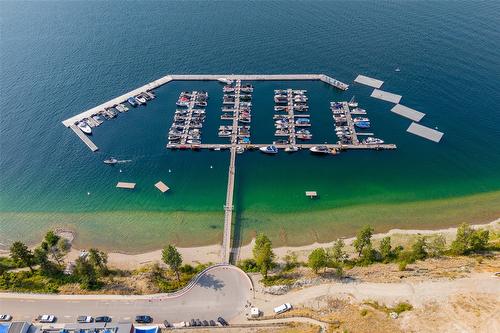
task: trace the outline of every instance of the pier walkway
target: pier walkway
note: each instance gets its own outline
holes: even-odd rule
[[[352,139],[352,141],[354,145],[358,145],[359,144],[359,140],[357,136],[358,135],[356,131],[349,107],[347,102],[343,102],[343,109],[345,113],[347,121],[348,126],[351,133]]]
[[[98,150],[98,147],[91,141],[89,137],[82,132],[75,124],[71,124],[69,127],[73,130],[82,141],[90,148],[92,152],[94,152]]]
[[[301,144],[300,143],[295,146],[302,149],[308,149],[317,145],[325,146],[331,149],[344,150],[392,150],[398,147],[394,144],[331,144],[327,143]],[[255,144],[238,144],[234,145],[230,144],[191,144],[193,145],[170,144],[166,145],[168,149],[193,150],[201,149],[218,150],[224,150],[241,147],[247,150],[257,149],[271,145],[270,143],[264,144]],[[289,144],[273,144],[279,149],[284,149],[292,146]]]
[[[235,178],[235,164],[238,142],[238,124],[240,113],[241,80],[237,80],[235,87],[234,115],[232,124],[232,128],[230,148],[230,160],[228,174],[228,180],[226,198],[226,203],[224,207],[225,212],[224,223],[224,229],[222,249],[222,263],[229,263],[231,256],[231,247],[232,214],[234,209],[233,202]]]

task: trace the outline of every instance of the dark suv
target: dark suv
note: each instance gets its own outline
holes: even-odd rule
[[[153,318],[151,316],[147,315],[139,315],[135,317],[135,322],[138,323],[151,323],[153,322]]]

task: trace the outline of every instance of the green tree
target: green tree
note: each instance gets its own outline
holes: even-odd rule
[[[467,224],[463,223],[465,224],[460,225],[457,231],[456,239],[452,242],[451,247],[451,251],[455,254],[459,255],[466,254],[472,252],[476,252],[481,251],[486,249],[489,239],[489,230],[476,230],[472,228]]]
[[[285,265],[284,270],[287,271],[288,271],[298,266],[299,264],[297,254],[293,252],[288,252],[283,258],[284,262],[285,260]]]
[[[441,234],[439,234],[427,241],[427,252],[429,257],[439,257],[443,255],[446,249],[446,241],[445,237]]]
[[[333,263],[336,264],[340,264],[344,263],[348,256],[345,250],[345,244],[343,240],[341,239],[337,239],[334,244],[330,252],[330,257]]]
[[[392,259],[393,255],[393,253],[391,243],[391,238],[389,236],[382,238],[382,239],[380,243],[379,249],[381,257],[384,262],[388,262]]]
[[[362,228],[358,233],[356,238],[353,243],[353,245],[357,252],[359,257],[362,253],[365,248],[371,245],[371,238],[373,234],[374,230],[371,226],[367,225]]]
[[[364,247],[362,251],[361,256],[359,263],[362,265],[369,265],[377,261],[377,257],[378,253],[372,247],[371,243]]]
[[[412,253],[413,257],[417,260],[422,260],[426,258],[427,258],[428,254],[427,253],[427,242],[425,237],[419,236],[416,241],[412,244]]]
[[[180,282],[180,277],[179,272],[180,268],[182,265],[182,257],[180,253],[178,251],[175,246],[169,244],[168,246],[163,249],[162,254],[162,258],[163,262],[169,266],[176,274],[178,282]]]
[[[273,260],[275,256],[272,250],[272,244],[270,240],[266,235],[261,233],[257,235],[255,243],[253,250],[253,255],[256,263],[259,267],[261,274],[267,279],[268,270],[271,268]]]
[[[60,236],[56,235],[53,231],[48,231],[45,236],[44,240],[50,248],[51,247],[56,246],[59,240],[60,240]]]
[[[33,272],[34,258],[32,251],[28,249],[28,248],[24,243],[17,241],[11,245],[10,250],[10,255],[13,260],[19,265],[26,266],[30,269],[31,272]]]
[[[99,288],[99,284],[98,275],[94,266],[88,259],[88,256],[82,256],[75,260],[75,267],[73,272],[73,276],[77,278],[79,282],[81,289],[94,290]]]
[[[311,252],[308,258],[308,266],[316,273],[318,273],[318,270],[322,268],[326,268],[328,263],[328,257],[326,251],[322,248],[317,248]]]
[[[106,276],[108,273],[107,263],[108,257],[106,253],[97,249],[93,248],[91,248],[88,252],[88,262],[93,266],[96,273],[100,276]]]

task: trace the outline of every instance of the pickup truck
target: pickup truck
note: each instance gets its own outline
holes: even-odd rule
[[[279,306],[274,308],[275,315],[276,314],[278,314],[283,313],[292,309],[292,305],[289,303],[285,303]]]

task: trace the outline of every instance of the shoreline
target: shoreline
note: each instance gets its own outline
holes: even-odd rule
[[[132,270],[156,262],[161,263],[161,255],[162,249],[136,254],[129,254],[117,252],[108,252],[108,264],[114,268]],[[219,244],[197,247],[177,247],[183,258],[183,262],[189,264],[206,263],[211,262],[216,263],[220,262],[220,258],[221,244]],[[433,230],[429,229],[392,229],[385,233],[375,233],[372,238],[375,242],[380,239],[386,236],[406,238],[409,236],[442,234],[449,241],[453,238],[457,231],[457,227]],[[303,260],[307,257],[307,253],[319,247],[331,247],[334,241],[324,243],[320,243],[316,242],[308,245],[300,246],[285,246],[272,248],[276,256],[276,261],[280,262],[284,256],[292,252],[297,254],[299,260]],[[249,243],[239,248],[238,253],[238,260],[248,259],[252,257],[252,250],[255,238]],[[500,217],[488,223],[471,225],[475,228],[486,228],[490,230],[500,230]],[[67,256],[67,260],[74,260],[79,256],[80,249],[73,248]],[[355,237],[342,238],[349,248]]]
[[[238,212],[234,223],[235,235],[235,244],[242,246],[248,245],[258,232],[264,232],[269,236],[276,247],[288,246],[292,247],[305,246],[314,243],[327,243],[335,239],[351,236],[364,225],[371,224],[377,232],[386,232],[394,228],[430,230],[456,226],[461,223],[478,224],[487,223],[500,217],[500,210],[497,206],[500,199],[500,191],[495,191],[463,197],[398,203],[360,204],[353,206],[330,207],[326,209],[314,208],[314,201],[311,207],[300,212],[277,212],[256,210],[251,208]],[[162,212],[158,211],[101,211],[84,213],[80,212],[67,213],[63,212],[0,212],[0,252],[8,250],[8,245],[15,240],[21,240],[29,246],[34,246],[39,243],[46,231],[61,229],[69,231],[74,235],[73,246],[77,248],[98,248],[104,251],[131,254],[139,254],[154,251],[170,243],[182,248],[201,247],[208,247],[222,242],[222,231],[223,212],[183,211]]]

